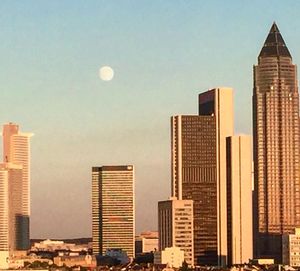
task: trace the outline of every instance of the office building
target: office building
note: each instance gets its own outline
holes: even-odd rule
[[[191,115],[175,116],[171,118],[172,164],[172,195],[180,199],[193,200],[194,218],[194,265],[204,265],[223,266],[234,263],[239,263],[247,257],[252,257],[251,248],[247,243],[252,243],[251,224],[252,219],[251,182],[251,151],[249,137],[233,136],[233,90],[229,88],[217,88],[199,94],[199,115]],[[240,229],[233,233],[237,222]],[[240,208],[245,208],[248,212],[242,212]],[[241,149],[245,153],[240,153]]]
[[[193,200],[178,200],[173,197],[168,200],[164,201],[160,201],[158,204],[158,217],[159,239],[159,251],[162,251],[166,248],[173,247],[177,247],[184,251],[184,258],[186,262],[189,266],[194,266],[194,257],[193,253],[194,249],[193,242]]]
[[[300,228],[295,228],[293,233],[289,234],[283,234],[282,239],[282,259],[283,259],[282,263],[285,265],[289,265],[293,267],[299,268],[300,266]]]
[[[217,265],[222,266],[226,265],[227,259],[227,238],[226,165],[226,137],[233,135],[233,90],[230,88],[215,88],[199,95],[199,115],[195,115],[175,116],[171,118],[172,164],[172,195],[180,199],[189,199],[194,201],[194,261],[195,265]]]
[[[251,136],[241,135],[234,136],[228,137],[226,139],[227,149],[226,147],[227,155],[227,229],[228,233],[227,237],[228,249],[228,265],[248,263],[246,262],[253,258],[252,229],[252,167],[252,152]]]
[[[4,163],[9,163],[22,166],[22,181],[19,182],[18,185],[21,183],[22,188],[18,188],[18,193],[21,193],[22,202],[21,205],[22,210],[19,213],[16,219],[19,226],[17,239],[19,240],[18,243],[17,250],[25,250],[29,249],[30,245],[30,239],[29,234],[30,226],[29,222],[30,214],[30,138],[34,135],[31,133],[23,133],[19,131],[19,127],[17,124],[10,123],[3,125],[3,155]]]
[[[7,248],[10,254],[17,251],[25,251],[30,248],[29,228],[30,206],[30,137],[34,134],[28,133],[20,133],[18,125],[11,123],[3,125],[3,155],[4,163],[0,165],[0,169],[2,188],[1,198],[0,212],[7,218],[1,219],[1,231],[5,228],[7,229],[6,236],[1,238],[1,242],[6,243],[1,245],[3,251]]]
[[[296,65],[293,64],[291,55],[282,37],[275,22],[272,26],[258,57],[258,64],[254,66],[253,108],[254,172],[254,239],[255,257],[274,258],[278,264],[282,262],[282,234],[293,232],[294,228],[300,226],[300,195],[299,172],[299,103]]]
[[[32,134],[26,133],[20,133],[18,125],[10,123],[3,126],[3,153],[4,163],[0,163],[0,248],[0,268],[9,268],[9,259],[14,255],[22,251],[26,251],[30,247],[29,230],[30,205],[29,198],[30,172],[30,144],[29,139]]]
[[[134,257],[135,218],[135,210],[134,199],[135,195],[134,190],[134,167],[131,165],[127,165],[123,166],[112,166],[92,167],[92,221],[93,253],[98,254],[105,255],[108,250],[121,250],[127,253],[128,257]]]

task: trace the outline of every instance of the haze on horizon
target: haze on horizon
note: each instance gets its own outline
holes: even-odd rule
[[[226,3],[222,1],[115,1],[65,1],[45,2],[27,1],[21,2],[1,1],[0,10],[1,39],[0,50],[1,63],[0,82],[2,87],[0,114],[0,123],[14,122],[20,125],[20,131],[35,133],[32,139],[31,196],[31,238],[67,238],[91,236],[91,167],[112,164],[134,164],[136,169],[136,231],[157,229],[157,201],[167,199],[170,194],[170,116],[181,114],[197,114],[197,94],[219,85],[233,87],[235,92],[235,125],[237,133],[251,134],[252,68],[257,61],[257,57],[273,21],[276,21],[296,65],[300,65],[299,35],[300,21],[298,14],[300,1],[260,1],[242,2],[237,0]],[[108,65],[114,69],[114,78],[109,82],[103,82],[98,75],[99,68]]]

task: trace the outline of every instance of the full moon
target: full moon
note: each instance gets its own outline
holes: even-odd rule
[[[104,66],[100,68],[99,73],[100,78],[104,81],[109,81],[113,79],[114,73],[113,69],[111,67],[107,66]]]

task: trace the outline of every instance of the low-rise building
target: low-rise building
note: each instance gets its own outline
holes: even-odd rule
[[[292,266],[293,267],[300,267],[300,228],[295,228],[294,234],[284,234],[282,238],[282,256],[283,264]]]
[[[257,259],[252,259],[250,260],[250,264],[255,266],[256,265],[274,265],[274,259],[268,258],[259,258]]]
[[[50,259],[46,258],[42,258],[34,254],[26,255],[26,251],[15,251],[15,253],[8,256],[4,259],[0,258],[0,270],[9,269],[22,269],[27,266],[35,262],[46,263],[46,265],[52,265],[53,261]]]
[[[189,266],[194,266],[194,249],[193,226],[193,200],[179,200],[175,197],[171,197],[169,200],[163,201],[158,202],[158,217],[159,239],[159,250],[162,251],[166,248],[171,247],[177,247],[184,251],[184,259]]]
[[[80,245],[73,243],[65,243],[64,241],[58,240],[52,240],[48,239],[40,242],[35,242],[33,246],[31,247],[31,251],[68,251],[75,252],[88,251],[88,244],[80,244]]]
[[[158,232],[156,231],[145,231],[147,232],[143,232],[139,235],[135,237],[135,254],[138,255],[144,253],[153,252],[158,250],[159,241],[158,236]]]
[[[161,251],[158,251],[154,252],[154,264],[166,264],[170,267],[178,268],[181,267],[185,259],[184,256],[184,251],[182,250],[178,247],[168,247]]]
[[[59,256],[54,258],[54,264],[55,264],[60,267],[65,265],[65,266],[69,267],[73,267],[78,266],[89,268],[93,268],[97,266],[96,257],[91,255],[81,255],[77,256]]]
[[[128,257],[127,252],[121,249],[107,249],[105,255],[117,260],[121,263],[119,264],[127,264],[132,260]]]

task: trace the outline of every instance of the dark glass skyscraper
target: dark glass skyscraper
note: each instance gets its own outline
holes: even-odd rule
[[[258,57],[258,65],[254,66],[253,111],[254,165],[254,252],[256,257],[271,257],[281,262],[281,243],[282,234],[291,232],[296,226],[300,226],[300,195],[299,172],[299,102],[296,65],[292,64],[292,58],[275,22],[271,28],[269,33]]]

